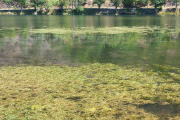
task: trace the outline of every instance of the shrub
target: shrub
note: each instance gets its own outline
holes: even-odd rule
[[[159,9],[159,11],[162,11],[162,6],[160,6]]]
[[[79,14],[83,14],[84,12],[84,8],[82,6],[78,6],[76,9],[76,13]]]

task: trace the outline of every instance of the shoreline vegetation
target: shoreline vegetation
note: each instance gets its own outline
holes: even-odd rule
[[[179,11],[175,11],[174,9],[169,8],[162,10],[159,7],[156,12],[154,8],[136,8],[133,13],[132,10],[132,8],[117,9],[117,13],[115,9],[109,8],[100,8],[102,9],[94,8],[84,8],[83,13],[80,13],[75,10],[69,9],[51,9],[48,11],[44,11],[41,9],[35,11],[35,9],[26,9],[22,11],[20,10],[15,10],[13,9],[9,11],[10,10],[0,10],[0,15],[156,15],[154,14],[161,15],[178,15],[180,14]]]
[[[172,119],[178,120],[180,117],[180,96],[179,75],[175,73],[169,73],[170,77],[166,79],[155,72],[150,71],[142,72],[141,69],[131,66],[127,67],[123,67],[108,63],[106,64],[94,63],[76,67],[60,66],[28,66],[28,65],[12,67],[0,67],[0,83],[1,87],[0,104],[0,119],[52,119],[144,119],[148,120],[153,119]],[[173,68],[158,66],[167,69],[171,69],[179,71],[179,68]]]
[[[179,8],[179,0],[40,0],[42,1],[36,0],[7,0],[3,0],[5,1],[0,1],[0,15],[139,15],[160,14],[179,14],[180,9]]]

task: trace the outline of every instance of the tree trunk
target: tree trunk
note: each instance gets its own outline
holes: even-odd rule
[[[35,12],[36,10],[36,4],[34,6],[35,8]]]
[[[8,2],[8,9],[9,13],[10,11],[9,5],[10,6]]]
[[[63,13],[63,6],[61,6],[61,9]]]
[[[116,14],[117,12],[117,4],[116,6]]]
[[[23,11],[22,4],[21,6],[21,13]]]
[[[136,13],[135,12],[135,7],[133,7],[132,10],[132,14]]]
[[[149,8],[149,1],[147,1],[147,8]]]
[[[74,0],[72,2],[72,10],[74,10]]]
[[[100,9],[100,4],[98,4],[98,9]]]
[[[75,1],[75,9],[77,7],[77,3],[76,0]]]
[[[177,10],[177,0],[176,2],[176,12]]]
[[[101,4],[98,4],[98,10],[100,13],[100,10]]]

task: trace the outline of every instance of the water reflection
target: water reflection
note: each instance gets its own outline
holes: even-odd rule
[[[179,28],[180,26],[180,21],[179,16],[49,16],[44,15],[40,16],[4,16],[0,18],[0,28],[6,27],[5,28],[9,27],[26,28],[41,28],[45,27],[52,28],[64,28],[83,27],[92,27],[90,26],[97,27],[110,27],[127,26],[129,27],[134,26],[161,26],[165,27],[170,26],[173,28]]]
[[[157,31],[152,31],[148,33],[144,34],[136,33],[124,33],[108,35],[106,34],[66,34],[62,35],[47,33],[49,34],[37,33],[39,34],[34,34],[25,29],[26,30],[18,29],[3,29],[0,35],[1,36],[0,40],[1,50],[0,54],[1,58],[0,65],[13,65],[21,63],[22,64],[40,65],[59,64],[66,64],[70,65],[75,64],[82,64],[91,63],[95,61],[103,63],[107,63],[108,62],[120,65],[138,65],[155,64],[176,66],[180,66],[179,60],[180,54],[179,41],[180,37],[179,33],[173,33],[167,30]]]
[[[124,17],[116,16],[5,16],[0,18],[0,51],[0,64],[3,65],[29,64],[34,65],[42,65],[61,64],[76,65],[90,63],[95,61],[98,62],[105,63],[109,62],[120,65],[138,65],[143,66],[147,64],[155,64],[176,66],[180,66],[179,59],[179,42],[180,36],[178,28],[180,27],[178,16],[122,16]],[[41,33],[35,33],[30,32],[34,29],[49,28],[70,28],[74,29],[78,27],[115,27],[120,26],[154,26],[162,29],[156,29],[150,30],[143,34],[134,32],[114,34],[109,35],[109,34],[98,33],[92,34],[86,34],[84,33],[80,34],[70,33],[61,35],[48,33],[47,34]],[[5,21],[10,21],[7,25]],[[171,30],[167,29],[170,28]]]

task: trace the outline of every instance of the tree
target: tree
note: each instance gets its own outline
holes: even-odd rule
[[[135,7],[139,6],[137,7],[141,6],[139,7],[144,6],[146,5],[144,4],[147,4],[149,0],[122,0],[122,2],[125,8],[126,6],[127,8],[131,7],[130,8]]]
[[[59,0],[47,0],[46,5],[45,3],[45,7],[46,11],[49,11],[50,7],[53,7],[51,6],[59,4]]]
[[[29,1],[27,0],[14,0],[16,1],[20,4],[21,8],[21,12],[23,11],[23,7],[22,9],[23,5],[28,5],[29,3]]]
[[[51,5],[56,5],[61,7],[63,11],[63,7],[68,5],[69,1],[70,0],[52,0],[51,3]]]
[[[132,8],[133,7],[133,3],[137,0],[122,0],[123,6],[129,8],[129,7]]]
[[[30,1],[34,4],[35,10],[36,12],[36,6],[40,5],[44,5],[47,1],[48,0],[32,0]]]
[[[86,0],[78,0],[78,6],[85,4],[86,4]]]
[[[116,9],[116,14],[117,12],[117,7],[121,6],[120,5],[120,2],[123,0],[110,0],[111,2],[112,3],[113,3]]]
[[[176,10],[177,12],[177,7],[179,1],[180,3],[180,0],[173,0],[176,4]]]
[[[156,8],[165,4],[166,2],[166,0],[150,0],[152,4],[156,5],[154,6],[155,8],[155,12],[156,10]]]
[[[5,1],[8,5],[8,9],[10,13],[10,11],[9,7],[10,5],[13,1],[14,0],[4,0],[4,3]]]
[[[100,9],[101,5],[106,2],[104,1],[106,0],[94,0],[93,4],[97,4],[99,9]]]
[[[68,0],[59,0],[59,4],[63,11],[63,7],[68,5]]]
[[[148,1],[150,0],[135,0],[135,5],[136,7],[140,7],[148,5]]]

